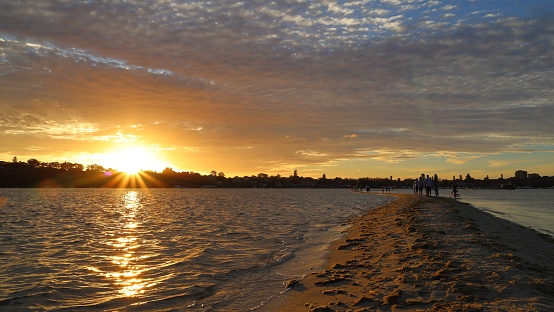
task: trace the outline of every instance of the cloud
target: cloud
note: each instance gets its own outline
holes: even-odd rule
[[[438,150],[466,153],[448,158],[451,163],[465,163],[475,155],[514,150],[524,142],[552,145],[552,84],[554,23],[552,19],[519,17],[502,12],[502,8],[472,2],[454,5],[441,1],[363,1],[349,2],[269,1],[261,0],[246,2],[222,1],[215,2],[195,1],[176,3],[170,1],[54,2],[21,1],[4,3],[0,18],[0,93],[6,95],[0,101],[0,129],[4,136],[30,135],[29,146],[41,146],[40,138],[45,136],[70,140],[116,141],[122,138],[192,151],[202,151],[215,161],[222,150],[237,148],[230,160],[258,159],[260,168],[269,164],[326,164],[337,160],[361,157],[396,163],[420,154],[431,155]]]
[[[509,166],[512,162],[510,161],[506,161],[492,160],[488,162],[488,166],[494,168],[500,168]]]
[[[356,138],[359,136],[356,134],[348,134],[343,136],[346,138]]]

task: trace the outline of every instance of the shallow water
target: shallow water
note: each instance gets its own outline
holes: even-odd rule
[[[506,219],[524,226],[529,227],[546,234],[554,236],[554,206],[553,202],[554,194],[554,189],[519,189],[511,190],[489,189],[460,189],[461,198],[458,200],[471,204],[480,209],[490,213],[498,217]],[[450,197],[450,190],[446,189],[439,190],[441,196],[446,197]],[[399,193],[413,194],[412,190],[394,190]]]
[[[387,196],[360,194],[348,190],[250,189],[215,190],[193,189],[0,189],[0,310],[72,310],[127,310],[150,311],[170,310],[209,311],[246,311],[258,307],[283,290],[282,282],[310,273],[310,269],[324,263],[322,256],[329,242],[338,238],[347,220],[392,200]]]
[[[527,189],[505,190],[468,189],[463,191],[463,196],[461,200],[497,216],[537,230],[550,235],[554,236],[554,206],[553,202],[554,194],[554,189]]]

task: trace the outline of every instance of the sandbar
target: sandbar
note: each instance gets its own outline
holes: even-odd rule
[[[355,220],[344,236],[330,247],[326,269],[309,273],[304,279],[287,281],[288,290],[256,311],[554,311],[554,239],[550,236],[494,216],[469,205],[450,198],[435,198],[398,194],[398,199],[384,206],[373,209]]]

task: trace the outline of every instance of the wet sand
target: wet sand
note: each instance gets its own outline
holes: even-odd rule
[[[329,256],[328,269],[310,274],[302,281],[289,281],[287,292],[271,301],[259,311],[528,311],[554,311],[554,239],[536,231],[496,217],[463,203],[447,198],[430,198],[413,195],[398,195],[398,200],[373,210],[356,220],[343,239],[333,244]]]

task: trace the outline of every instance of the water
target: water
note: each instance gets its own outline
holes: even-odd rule
[[[461,198],[458,200],[470,204],[484,211],[527,227],[530,227],[540,232],[554,236],[554,206],[553,202],[554,194],[554,189],[522,189],[510,190],[488,189],[460,189]],[[440,196],[450,196],[450,190],[440,189]],[[397,190],[394,192],[412,194],[412,190]]]
[[[547,234],[554,236],[554,206],[553,202],[554,194],[554,189],[525,189],[507,190],[465,189],[461,190],[462,196],[461,200],[490,213],[494,215],[534,229]]]
[[[323,254],[329,242],[338,238],[349,219],[392,200],[386,196],[361,194],[344,190],[311,190],[243,189],[221,190],[187,189],[0,189],[0,310],[5,311],[105,311],[122,310],[145,311],[243,311],[256,309],[284,290],[283,282],[293,278],[299,278],[324,264]]]

